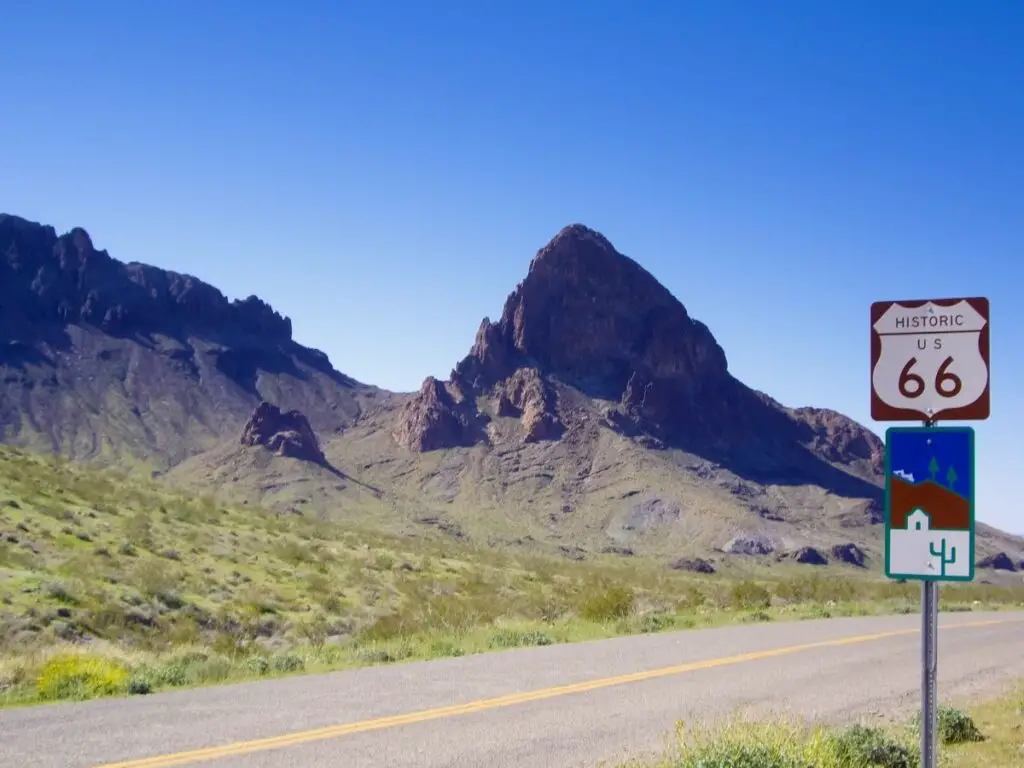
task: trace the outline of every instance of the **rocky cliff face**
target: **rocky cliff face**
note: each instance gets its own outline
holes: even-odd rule
[[[160,464],[177,462],[224,439],[234,439],[256,405],[264,399],[307,414],[316,429],[334,431],[353,421],[361,410],[361,400],[370,390],[335,370],[325,355],[293,341],[291,322],[255,296],[230,302],[219,290],[197,278],[134,262],[124,263],[97,249],[85,229],[77,228],[58,236],[54,228],[0,213],[0,439],[43,449],[61,450],[77,458],[126,454]]]
[[[32,334],[41,324],[56,323],[68,324],[87,323],[113,335],[165,332],[175,335],[186,330],[214,331],[223,335],[249,335],[280,342],[292,341],[291,322],[255,296],[230,302],[218,289],[191,276],[180,274],[139,263],[121,263],[104,251],[96,249],[87,231],[78,227],[58,237],[54,228],[0,213],[0,331],[10,338]]]
[[[558,391],[568,387],[603,405],[606,426],[628,435],[652,438],[655,444],[678,447],[741,466],[755,474],[768,472],[775,477],[833,475],[824,464],[855,465],[869,474],[880,473],[882,444],[874,434],[839,413],[805,408],[793,412],[731,377],[724,351],[704,324],[690,317],[684,306],[644,268],[619,252],[602,235],[579,224],[562,229],[533,259],[526,277],[509,296],[498,322],[483,321],[469,355],[456,365],[448,383],[432,382],[408,404],[395,434],[401,443],[416,450],[431,450],[487,440],[481,425],[495,415],[521,418],[520,440],[557,440],[564,434],[565,408]],[[476,408],[477,398],[496,402],[494,410]],[[459,394],[448,399],[434,395],[442,390]]]
[[[325,465],[326,460],[315,434],[306,417],[300,412],[295,410],[284,412],[272,403],[262,402],[255,410],[243,429],[239,442],[244,446],[261,446],[279,455]]]

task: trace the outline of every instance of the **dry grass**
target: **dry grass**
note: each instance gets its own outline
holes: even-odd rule
[[[950,768],[1017,768],[1024,764],[1024,681],[1020,681],[1014,692],[1002,698],[976,704],[969,708],[973,721],[983,738],[979,741],[965,740],[955,745],[950,745],[943,749]]]
[[[581,562],[460,542],[430,527],[414,537],[384,534],[302,514],[273,514],[252,505],[229,505],[109,471],[89,470],[56,458],[0,447],[0,701],[11,703],[146,691],[233,679],[482,652],[495,649],[743,622],[916,611],[916,586],[784,570],[761,580],[705,577],[670,570],[656,560],[603,556]],[[1024,604],[1024,591],[980,586],[944,589],[946,610],[986,609]],[[44,682],[55,675],[72,681],[65,686]]]

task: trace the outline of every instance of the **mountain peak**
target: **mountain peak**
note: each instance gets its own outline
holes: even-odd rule
[[[542,248],[538,252],[534,260],[556,259],[577,256],[589,257],[605,255],[612,256],[620,256],[610,241],[600,232],[580,223],[575,223],[564,227]]]
[[[691,319],[685,308],[655,277],[633,260],[617,251],[605,236],[579,223],[564,228],[532,259],[527,276],[508,297],[498,323],[483,323],[470,354],[453,373],[471,387],[488,386],[528,363],[547,375],[554,375],[595,396],[617,399],[634,373],[697,381],[719,379],[727,373],[726,357],[705,325]]]

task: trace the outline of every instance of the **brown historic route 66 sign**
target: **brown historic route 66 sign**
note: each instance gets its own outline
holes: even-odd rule
[[[986,420],[990,415],[989,304],[987,297],[950,299],[876,302],[871,305],[871,417],[880,421]]]

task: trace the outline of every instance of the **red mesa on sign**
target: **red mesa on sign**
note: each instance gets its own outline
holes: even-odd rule
[[[871,417],[878,421],[985,420],[990,414],[989,302],[987,298],[940,299],[874,302],[871,307]]]

